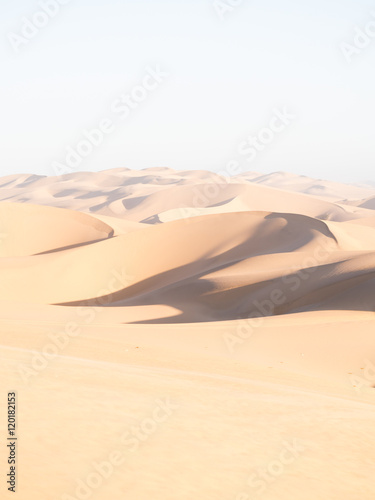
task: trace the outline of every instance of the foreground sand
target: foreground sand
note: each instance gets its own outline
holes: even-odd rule
[[[319,499],[374,499],[373,473],[375,462],[375,337],[375,213],[355,200],[371,198],[371,188],[353,189],[352,201],[343,202],[339,186],[326,185],[325,198],[301,193],[293,193],[241,179],[228,183],[205,172],[178,173],[167,169],[138,171],[114,171],[66,176],[56,180],[17,178],[4,180],[0,195],[6,201],[0,204],[0,307],[1,393],[17,389],[19,402],[18,498],[27,500],[96,498],[180,500]],[[29,186],[31,204],[17,201],[19,185]],[[4,447],[1,451],[1,471],[6,470]],[[64,209],[48,206],[64,199]],[[5,429],[5,411],[0,412],[0,426]],[[127,195],[116,188],[116,184],[127,188]],[[109,189],[99,195],[98,184]],[[8,498],[3,481],[1,497]]]

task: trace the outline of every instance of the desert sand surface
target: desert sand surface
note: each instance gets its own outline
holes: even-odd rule
[[[96,172],[75,172],[60,176],[13,175],[0,179],[0,313],[1,389],[4,399],[10,390],[18,393],[18,500],[124,499],[135,500],[291,500],[372,500],[375,496],[375,223],[374,187],[334,183],[281,172],[265,175],[249,172],[230,177],[204,171],[177,171],[167,167],[140,170],[118,169]],[[6,444],[1,447],[2,470],[6,470]],[[0,424],[6,429],[6,413],[1,411]],[[2,491],[1,498],[12,498],[12,493]]]

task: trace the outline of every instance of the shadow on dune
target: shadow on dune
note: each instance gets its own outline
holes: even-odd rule
[[[114,237],[114,230],[112,230],[108,235],[107,237],[94,240],[70,245],[53,249],[38,253],[32,255],[34,255],[34,256],[50,254],[73,249],[82,247],[86,246],[103,241],[104,240]]]
[[[342,310],[374,311],[375,273],[375,261],[372,268],[348,270],[344,273],[341,268],[351,261],[344,259],[333,263],[323,264],[291,271],[283,270],[274,278],[258,281],[254,273],[257,269],[249,265],[242,274],[233,276],[229,268],[244,259],[230,259],[228,254],[227,262],[218,264],[216,258],[206,259],[203,271],[197,271],[194,263],[169,270],[124,288],[111,294],[91,299],[61,304],[66,306],[103,307],[169,306],[181,312],[177,316],[144,320],[134,320],[128,323],[168,323],[201,322],[231,320],[281,315],[295,312],[333,309]],[[222,287],[220,280],[226,282],[226,289]],[[219,280],[213,276],[217,272]]]

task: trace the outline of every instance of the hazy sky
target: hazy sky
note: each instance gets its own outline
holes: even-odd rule
[[[178,169],[208,169],[222,172],[230,161],[237,161],[242,169],[264,173],[281,170],[317,177],[347,181],[374,180],[375,152],[375,2],[360,0],[170,0],[50,0],[19,0],[1,3],[1,142],[0,175],[25,172],[49,175],[57,174],[55,162],[75,170],[98,170],[117,167],[142,168],[153,166],[167,166]],[[87,144],[86,132],[100,126],[107,130],[91,137],[95,145]],[[49,14],[43,14],[42,3],[48,5]],[[76,159],[67,165],[67,152]],[[74,153],[82,140],[79,157]],[[26,19],[38,25],[35,29]]]

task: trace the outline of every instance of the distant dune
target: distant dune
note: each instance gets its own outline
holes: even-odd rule
[[[375,196],[371,196],[371,197],[365,199],[357,200],[345,200],[344,203],[350,205],[348,204],[358,207],[371,210],[375,210]]]
[[[224,177],[212,172],[204,171],[177,171],[167,168],[152,168],[136,171],[121,168],[99,172],[81,172],[58,176],[15,175],[0,179],[0,201],[34,203],[113,217],[118,217],[139,222],[158,223],[160,213],[174,211],[165,217],[179,218],[197,214],[246,211],[269,211],[297,213],[325,220],[343,221],[373,215],[365,210],[372,207],[354,206],[352,202],[342,202],[345,197],[375,196],[375,189],[371,187],[362,187],[324,181],[320,181],[282,172],[266,175],[247,173],[232,177]]]
[[[375,187],[370,184],[353,185],[319,179],[313,179],[306,176],[298,175],[285,172],[277,172],[263,175],[252,172],[238,175],[235,179],[243,179],[254,183],[266,185],[289,191],[300,192],[333,201],[338,201],[344,197],[358,197],[375,195]]]

